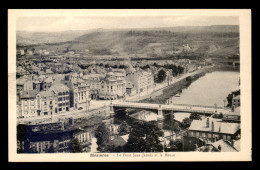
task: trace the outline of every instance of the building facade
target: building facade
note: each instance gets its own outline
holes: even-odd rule
[[[17,106],[20,108],[19,113],[18,115],[26,118],[27,117],[45,116],[54,114],[58,113],[57,108],[57,98],[53,92],[51,91],[42,91],[40,92],[35,90],[31,90],[29,91],[24,91],[21,93],[21,97],[20,106]]]
[[[126,90],[126,86],[125,81],[121,80],[116,78],[115,74],[113,72],[109,72],[103,80],[101,80],[101,86],[99,98],[104,99],[108,99],[106,100],[113,99],[111,100],[125,97]]]
[[[55,92],[54,93],[57,97],[57,113],[65,112],[70,110],[70,89],[65,85],[61,83],[58,83],[58,82],[54,84],[47,90],[51,91]]]
[[[65,75],[65,80],[60,81],[62,82],[69,87],[70,91],[70,107],[72,107],[76,109],[83,109],[85,110],[89,108],[90,102],[90,97],[89,92],[90,88],[88,84],[85,83],[85,81],[77,77],[74,77],[74,79],[71,75],[67,75],[66,77]]]
[[[132,82],[137,91],[137,93],[141,93],[149,90],[153,88],[154,86],[154,77],[151,71],[146,71],[139,69],[138,70],[133,72],[129,72],[126,77],[126,82]]]
[[[193,137],[211,141],[216,141],[221,139],[226,140],[230,140],[234,139],[239,135],[240,131],[240,123],[234,123],[224,122],[220,119],[209,118],[209,117],[202,120],[193,120],[190,127],[189,127],[187,136],[189,137]]]

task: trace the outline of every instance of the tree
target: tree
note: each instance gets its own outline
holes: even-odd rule
[[[163,69],[161,70],[157,73],[157,82],[159,83],[163,82],[166,78],[166,76],[167,76],[165,71]]]
[[[126,121],[123,121],[120,125],[118,131],[119,131],[119,135],[126,135],[128,133],[129,129],[128,124],[127,125]]]
[[[181,130],[178,122],[174,122],[174,132],[176,133],[176,137],[177,139],[177,135],[180,131]]]
[[[105,124],[103,123],[100,125],[99,125],[95,132],[95,136],[97,139],[97,143],[100,147],[101,144],[101,146],[106,144],[109,140],[109,131]]]
[[[156,67],[160,66],[156,63],[154,63],[154,66]]]
[[[119,67],[117,68],[123,69],[128,68],[124,65],[119,65]]]
[[[227,103],[228,101],[227,106],[228,107],[232,107],[232,103],[233,95],[235,96],[240,95],[240,90],[236,90],[238,91],[234,91],[229,94],[227,98]]]
[[[83,149],[79,142],[77,138],[74,138],[70,144],[70,148],[72,153],[79,153],[83,151]]]
[[[184,118],[181,124],[181,125],[183,128],[187,128],[190,127],[192,120],[189,118]]]
[[[195,113],[191,113],[190,117],[188,117],[192,120],[201,120],[201,116],[199,114]]]
[[[105,68],[109,68],[109,64],[105,64]]]
[[[179,65],[177,68],[179,74],[182,74],[184,70],[184,68]]]
[[[118,66],[116,65],[114,65],[113,68],[118,68]]]
[[[140,121],[142,122],[137,122],[133,124],[131,132],[130,132],[128,141],[124,148],[124,151],[129,152],[161,152],[163,149],[163,147],[159,140],[159,137],[163,136],[163,132],[153,123],[149,122],[144,122]]]

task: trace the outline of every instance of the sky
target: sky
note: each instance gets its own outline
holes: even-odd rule
[[[114,17],[110,16],[106,17],[81,16],[75,17],[76,16],[64,17],[40,17],[18,17],[16,21],[16,31],[25,31],[48,32],[52,32],[72,30],[88,30],[100,28],[106,29],[110,29],[119,28],[119,29],[126,28],[148,28],[163,27],[186,26],[199,26],[222,25],[239,25],[239,21],[238,17],[216,16],[207,16],[203,17],[199,16],[163,16],[141,16],[135,17],[131,16],[127,17]]]

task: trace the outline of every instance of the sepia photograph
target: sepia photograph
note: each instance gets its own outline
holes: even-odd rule
[[[8,158],[17,161],[48,161],[63,160],[80,161],[168,161],[181,160],[185,161],[202,159],[202,161],[213,160],[217,153],[225,155],[219,160],[251,160],[251,102],[250,98],[251,94],[251,66],[250,25],[243,23],[252,19],[250,10],[218,10],[156,10],[152,13],[142,10],[38,10],[9,10],[8,23],[8,40],[10,48],[8,54],[8,74],[9,114],[9,152],[13,152]],[[58,159],[56,155],[61,155]]]

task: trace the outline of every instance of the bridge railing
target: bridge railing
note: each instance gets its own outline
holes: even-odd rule
[[[202,113],[203,114],[204,113],[209,114],[213,114],[214,112],[215,111],[210,111],[200,110],[196,110],[184,109],[176,108],[176,111],[185,112],[193,112]],[[163,110],[175,110],[172,108],[163,108]]]
[[[212,108],[223,109],[223,107],[207,106],[199,105],[194,105],[180,104],[171,104],[173,105],[184,106],[197,107],[208,108]]]

